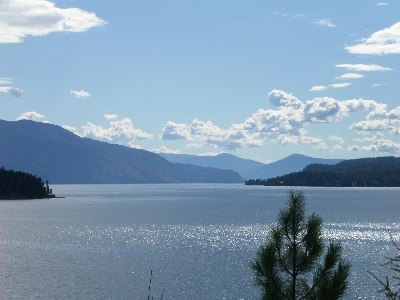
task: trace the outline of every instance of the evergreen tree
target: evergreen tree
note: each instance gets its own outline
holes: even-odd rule
[[[270,229],[268,242],[260,247],[256,258],[250,265],[253,270],[256,284],[262,289],[262,300],[297,299],[340,299],[348,291],[348,278],[350,271],[350,264],[343,262],[341,258],[342,250],[340,243],[330,242],[323,260],[320,259],[324,252],[325,246],[322,237],[322,219],[318,216],[313,214],[306,218],[305,213],[305,197],[301,191],[290,191],[287,207],[280,211],[277,225]]]
[[[393,257],[386,257],[387,261],[384,265],[389,265],[391,270],[394,271],[395,275],[391,276],[393,281],[396,283],[390,282],[389,278],[387,275],[384,281],[380,279],[374,274],[372,272],[368,271],[380,284],[382,287],[378,292],[385,294],[386,298],[392,300],[396,300],[400,299],[400,247],[395,242],[391,235],[391,240],[394,246],[397,250],[399,254]]]

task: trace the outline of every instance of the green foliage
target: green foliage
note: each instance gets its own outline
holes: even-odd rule
[[[305,217],[305,198],[303,193],[299,191],[290,191],[287,207],[279,212],[277,225],[270,229],[268,242],[259,248],[256,259],[250,265],[254,273],[255,284],[262,288],[262,300],[297,299],[339,299],[346,294],[348,287],[348,278],[351,265],[341,260],[342,249],[339,243],[330,242],[323,260],[320,259],[324,252],[325,246],[322,237],[322,219],[315,214]]]
[[[390,281],[388,276],[386,276],[384,281],[378,278],[376,275],[369,271],[368,272],[381,284],[382,288],[377,292],[384,293],[387,299],[393,300],[400,299],[400,248],[394,241],[392,235],[391,237],[392,243],[398,251],[399,255],[392,257],[386,257],[387,262],[382,265],[389,265],[390,268],[396,275],[391,276],[392,281],[393,280],[398,282],[393,285]]]
[[[3,166],[0,170],[0,199],[24,199],[45,198],[54,197],[50,188],[47,180],[45,185],[43,181],[40,177],[23,172],[11,170],[5,170]]]
[[[300,186],[349,187],[355,186],[360,187],[400,187],[400,158],[392,157],[379,157],[377,158],[368,158],[343,161],[335,165],[312,164],[307,166],[302,172],[295,172],[274,178],[263,180],[259,179],[255,180],[251,179],[245,182],[249,185],[284,186]]]

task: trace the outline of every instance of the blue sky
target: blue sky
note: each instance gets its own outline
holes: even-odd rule
[[[59,125],[82,136],[157,152],[187,153],[201,155],[213,155],[224,152],[264,162],[275,161],[294,153],[325,158],[354,158],[400,154],[400,1],[306,1],[228,1],[86,1],[64,0],[57,1],[33,0],[28,1],[0,0],[0,119],[12,121],[27,119]]]

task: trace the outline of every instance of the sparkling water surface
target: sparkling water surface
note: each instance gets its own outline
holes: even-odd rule
[[[0,201],[0,258],[0,299],[147,299],[150,273],[153,269],[151,294],[159,300],[164,289],[163,299],[259,299],[259,289],[253,285],[249,264],[254,258],[259,245],[265,242],[269,226],[275,222],[279,211],[286,201],[289,188],[256,186],[208,184],[162,184],[156,185],[51,185],[55,194],[67,198],[44,200]],[[389,231],[396,241],[400,241],[400,188],[301,188],[306,197],[306,209],[308,213],[314,212],[324,218],[324,239],[342,242],[345,258],[352,264],[351,289],[346,299],[385,299],[375,292],[380,287],[366,271],[372,271],[382,278],[390,273],[388,268],[379,267],[385,261],[384,256],[393,256],[396,252],[390,241]]]

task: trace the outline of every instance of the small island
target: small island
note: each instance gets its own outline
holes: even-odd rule
[[[3,166],[0,170],[0,200],[35,199],[56,198],[49,186],[49,182],[44,183],[41,178],[24,172],[11,170],[6,170]]]

